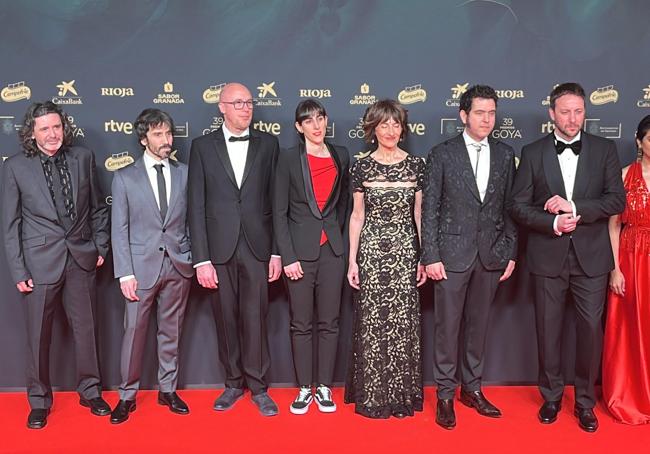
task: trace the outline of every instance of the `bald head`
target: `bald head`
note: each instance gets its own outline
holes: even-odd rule
[[[253,109],[245,104],[249,101],[252,101],[252,96],[247,87],[242,84],[233,82],[225,85],[221,92],[219,106],[220,111],[223,115],[226,128],[233,133],[239,135],[245,131],[250,125],[252,118]],[[238,102],[243,103],[240,109],[237,109],[235,103]]]

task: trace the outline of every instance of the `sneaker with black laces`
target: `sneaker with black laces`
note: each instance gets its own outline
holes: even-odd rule
[[[295,399],[290,406],[290,412],[294,414],[301,415],[307,413],[308,409],[313,400],[312,392],[311,387],[300,387],[298,395]]]
[[[315,395],[315,399],[318,407],[321,412],[327,413],[331,413],[336,411],[336,405],[333,400],[332,395],[331,389],[327,386],[321,384],[317,387]]]

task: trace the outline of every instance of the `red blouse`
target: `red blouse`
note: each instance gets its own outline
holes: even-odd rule
[[[338,172],[334,161],[331,156],[327,157],[318,157],[307,154],[314,193],[317,205],[322,212],[328,200],[333,188]],[[320,245],[327,243],[327,237],[324,229],[321,233]]]

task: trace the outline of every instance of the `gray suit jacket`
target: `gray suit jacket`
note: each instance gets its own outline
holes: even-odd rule
[[[510,194],[515,172],[514,150],[505,143],[489,138],[490,154],[490,168],[488,185],[484,200],[481,201],[463,136],[461,134],[434,147],[427,158],[422,207],[422,251],[421,263],[426,265],[441,261],[448,271],[459,272],[467,270],[477,256],[488,270],[505,269],[509,260],[515,260],[517,251],[517,231],[507,209],[510,202]]]
[[[190,278],[193,274],[190,243],[187,221],[187,165],[170,160],[171,192],[166,219],[162,219],[145,167],[143,157],[132,165],[117,171],[112,182],[112,215],[111,228],[115,278],[135,274],[139,289],[150,289],[155,285],[161,271],[164,255],[166,251],[177,271],[186,278]]]
[[[80,267],[88,271],[94,270],[99,255],[106,257],[109,246],[108,217],[107,207],[99,191],[93,152],[85,148],[73,146],[65,149],[66,157],[71,177],[76,217],[75,221],[67,233],[60,223],[47,184],[39,156],[28,157],[21,152],[7,159],[4,163],[2,186],[2,226],[8,264],[12,278],[15,283],[32,278],[36,284],[51,284],[59,281],[64,269],[68,250]]]

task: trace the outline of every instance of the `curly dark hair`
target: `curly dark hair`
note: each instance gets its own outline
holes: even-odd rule
[[[150,129],[164,125],[168,126],[173,133],[174,129],[174,125],[173,120],[169,114],[161,110],[153,108],[148,108],[143,110],[134,122],[134,128],[138,138],[138,142],[143,151],[146,148],[141,141],[146,138],[146,134]]]
[[[50,114],[58,114],[61,119],[63,127],[63,146],[69,146],[72,142],[72,136],[73,128],[65,112],[57,105],[51,101],[32,103],[24,115],[22,126],[18,134],[19,140],[24,154],[28,157],[33,157],[39,154],[39,149],[35,141],[32,137],[34,131],[35,119],[42,116]]]
[[[463,111],[469,114],[472,106],[473,99],[478,98],[487,99],[491,99],[495,101],[495,107],[498,103],[498,96],[493,88],[489,86],[485,85],[474,85],[462,94],[459,101],[459,111]]]
[[[376,102],[367,108],[363,118],[363,128],[366,142],[370,143],[374,141],[376,137],[375,130],[378,125],[389,120],[394,120],[400,124],[402,128],[400,139],[405,137],[408,128],[407,124],[408,118],[407,110],[400,104],[396,101],[391,99],[384,99]]]

